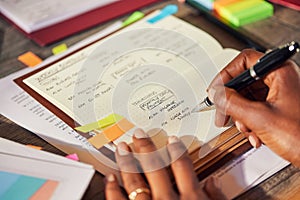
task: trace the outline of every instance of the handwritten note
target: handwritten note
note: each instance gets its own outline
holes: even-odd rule
[[[169,17],[152,25],[141,21],[135,24],[139,29],[130,26],[119,33],[88,47],[24,80],[26,84],[42,95],[75,120],[82,126],[99,120],[113,112],[123,116],[136,126],[146,129],[157,128],[164,128],[169,134],[184,135],[196,135],[199,140],[206,142],[224,130],[214,127],[213,112],[207,112],[200,115],[191,115],[191,110],[206,94],[205,90],[212,79],[221,67],[212,59],[224,53],[224,58],[230,59],[237,53],[233,51],[223,51],[217,42],[208,35],[192,26],[172,17]]]

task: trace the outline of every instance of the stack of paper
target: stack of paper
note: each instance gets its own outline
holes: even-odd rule
[[[94,173],[93,166],[70,160],[66,158],[35,149],[0,138],[0,157],[1,161],[0,166],[0,199],[61,199],[80,199],[84,193]]]
[[[87,0],[83,1],[63,0],[65,1],[54,0],[50,1],[46,0],[38,0],[40,1],[32,0],[22,0],[16,1],[4,0],[0,0],[0,11],[15,23],[26,32],[29,33],[49,26],[71,18],[99,7],[104,6],[111,3],[117,0]]]

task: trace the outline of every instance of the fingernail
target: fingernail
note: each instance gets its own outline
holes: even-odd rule
[[[177,139],[179,138],[175,136],[170,136],[168,139],[168,143],[170,144],[177,143],[181,140]]]
[[[243,132],[241,130],[241,124],[238,120],[237,122],[236,120],[235,125],[239,132]]]
[[[124,156],[129,154],[128,147],[126,143],[122,142],[117,145],[118,153],[119,155]]]
[[[106,179],[107,179],[108,182],[114,182],[115,180],[115,176],[113,174],[109,174]]]
[[[214,99],[214,98],[216,91],[214,88],[210,88],[208,91],[208,96],[211,101],[215,100]]]
[[[253,135],[250,135],[248,138],[249,141],[251,145],[255,148],[257,148],[257,143]]]
[[[141,129],[136,129],[134,133],[134,137],[138,139],[148,138],[148,135]]]

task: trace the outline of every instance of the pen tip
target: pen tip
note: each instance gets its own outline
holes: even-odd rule
[[[201,112],[206,110],[210,110],[211,108],[207,106],[207,105],[204,101],[200,103],[193,109],[192,110],[192,111],[190,112],[195,113]]]
[[[199,112],[198,106],[196,106],[196,107],[192,109],[191,113],[194,113]]]
[[[214,106],[208,106],[206,102],[204,101],[202,102],[196,106],[196,107],[192,109],[191,113],[195,113],[205,111],[214,109]]]

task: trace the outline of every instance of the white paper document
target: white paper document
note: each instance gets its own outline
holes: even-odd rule
[[[214,173],[213,175],[219,179],[221,183],[221,188],[223,192],[228,199],[232,199],[236,197],[251,188],[260,183],[264,180],[271,176],[278,171],[291,164],[277,155],[273,152],[267,147],[263,145],[260,148],[251,150],[234,160],[229,163]]]

